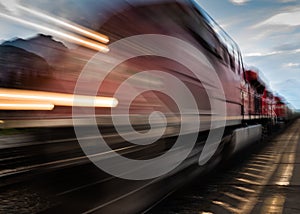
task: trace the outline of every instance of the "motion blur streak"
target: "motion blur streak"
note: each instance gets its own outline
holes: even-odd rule
[[[4,100],[0,100],[0,110],[51,110],[55,107],[53,106],[55,105],[46,103],[28,102],[23,102]]]
[[[107,43],[109,42],[109,38],[107,36],[100,34],[96,32],[70,22],[63,21],[58,19],[42,13],[25,7],[18,5],[18,9],[19,8],[22,10],[27,12],[44,19],[65,27],[78,32],[79,33],[92,39],[98,40],[98,41],[103,43]]]
[[[106,53],[110,50],[107,46],[100,43],[95,42],[91,40],[86,39],[82,37],[76,36],[76,35],[61,31],[48,27],[25,20],[9,15],[2,13],[0,13],[0,17],[2,17],[27,26],[33,28],[47,32],[63,39],[83,46],[94,50]]]
[[[0,98],[3,98],[7,100],[29,101],[34,102],[38,101],[39,102],[43,101],[46,102],[51,103],[58,106],[72,106],[93,107],[116,107],[118,104],[118,100],[114,98],[107,97],[89,96],[69,94],[57,93],[48,92],[40,91],[20,90],[14,89],[8,89],[0,88]]]

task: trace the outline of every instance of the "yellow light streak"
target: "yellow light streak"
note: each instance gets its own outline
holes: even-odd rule
[[[109,50],[108,46],[86,39],[82,37],[78,36],[65,32],[56,30],[52,28],[48,27],[38,24],[9,15],[2,13],[0,13],[0,17],[2,17],[10,20],[16,22],[20,23],[39,30],[45,31],[56,36],[60,38],[83,46],[94,50],[102,52],[107,53]]]
[[[0,110],[44,110],[53,110],[54,106],[53,104],[44,103],[28,102],[22,102],[6,100],[0,100]]]
[[[59,93],[40,91],[22,90],[16,89],[10,89],[0,88],[0,98],[8,100],[12,100],[37,102],[42,102],[51,103],[56,106],[70,106],[93,107],[116,107],[118,104],[118,100],[114,98],[110,97],[91,96],[79,95]]]
[[[37,11],[18,5],[18,9],[19,8],[22,10],[32,14],[39,17],[57,24],[72,30],[76,31],[81,34],[88,37],[100,41],[98,42],[107,43],[109,42],[109,38],[108,37],[104,35],[91,30],[84,27],[76,24],[69,21],[63,21],[59,19],[53,17]]]

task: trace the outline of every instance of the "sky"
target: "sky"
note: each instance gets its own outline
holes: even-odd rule
[[[256,66],[263,75],[269,84],[271,89],[276,92],[285,97],[295,108],[300,109],[300,9],[300,0],[196,0],[224,29],[237,43],[242,51],[244,62],[248,67]],[[53,13],[59,16],[66,16],[71,13],[73,17],[79,11],[82,16],[87,17],[91,20],[95,19],[94,15],[96,11],[90,12],[96,8],[102,7],[104,2],[111,2],[104,0],[87,0],[83,1],[65,0],[56,0],[55,3],[60,3],[67,4],[67,7],[52,7]],[[1,22],[1,28],[6,30],[0,32],[0,41],[10,37],[18,31],[23,33],[24,37],[34,34],[34,32],[25,27],[18,26],[8,22],[5,23]],[[0,0],[0,11],[7,10],[15,10],[14,5],[18,0]],[[45,0],[41,1],[31,0],[23,0],[26,2],[31,2],[38,3],[42,5],[48,2],[53,3],[52,0]],[[125,1],[119,0],[115,0],[104,7],[108,8],[117,3],[120,4]],[[97,6],[83,10],[81,4],[90,5],[98,4]],[[80,21],[80,17],[76,16],[76,21]],[[4,26],[9,24],[9,28]]]
[[[268,81],[272,90],[285,97],[287,101],[291,103],[295,108],[300,109],[300,0],[197,0],[201,5],[223,28],[238,44],[242,52],[244,61],[247,66],[253,66],[258,68],[263,74]]]

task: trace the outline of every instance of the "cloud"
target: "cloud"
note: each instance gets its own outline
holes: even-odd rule
[[[255,52],[247,53],[243,56],[248,57],[264,57],[276,55],[283,54],[296,54],[300,53],[300,49],[294,49],[292,50],[282,50],[266,52]]]
[[[229,0],[230,2],[236,5],[243,5],[250,1],[251,0]]]
[[[292,62],[282,65],[287,68],[300,68],[300,63],[293,63]]]
[[[263,25],[263,27],[256,24],[257,25],[251,26],[247,29],[254,35],[252,37],[253,41],[262,41],[263,39],[270,40],[271,37],[279,37],[286,36],[295,35],[294,32],[296,29],[296,27],[294,26],[282,25],[281,24],[279,28],[278,25]],[[281,42],[284,40],[280,40]]]
[[[259,52],[247,53],[246,52],[245,57],[257,57],[270,56],[278,54],[280,54],[283,52],[281,51],[273,51],[271,52],[267,52],[263,53]]]
[[[274,51],[294,51],[298,49],[300,49],[300,44],[298,43],[284,43],[286,44],[279,45],[274,47]]]
[[[297,8],[296,10],[285,12],[279,13],[260,23],[255,26],[256,27],[262,27],[266,25],[279,25],[296,26],[300,26],[300,8]]]
[[[299,91],[300,81],[299,81],[295,79],[286,79],[288,80],[281,81],[273,84],[275,90],[285,97],[285,99],[289,102],[290,102],[298,109],[300,109],[300,96]]]
[[[17,5],[19,4],[18,0],[2,1],[4,0],[0,1],[0,5],[3,6],[4,6],[5,10],[13,13],[16,14],[18,13],[18,10]]]
[[[287,3],[296,2],[298,0],[278,0],[278,2],[283,3]]]

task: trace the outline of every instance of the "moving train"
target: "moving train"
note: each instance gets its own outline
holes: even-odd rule
[[[223,29],[202,9],[197,1],[163,1],[139,3],[130,1],[121,4],[105,2],[99,8],[99,13],[106,17],[99,27],[92,29],[96,33],[100,32],[112,45],[117,41],[139,35],[161,35],[160,39],[176,38],[186,42],[203,54],[211,67],[216,74],[215,78],[206,76],[208,68],[192,59],[192,51],[178,45],[171,50],[169,55],[181,52],[183,61],[191,64],[187,66],[170,58],[152,55],[163,50],[157,44],[153,53],[142,50],[143,47],[128,48],[128,52],[139,52],[140,56],[131,58],[114,67],[100,83],[102,73],[107,73],[100,67],[93,67],[88,65],[96,52],[88,46],[79,45],[71,48],[56,36],[40,34],[26,40],[20,38],[4,42],[1,46],[1,57],[4,61],[8,59],[15,68],[6,63],[1,64],[1,70],[4,75],[1,81],[3,102],[14,99],[16,108],[11,109],[3,104],[1,115],[3,128],[16,128],[50,126],[57,126],[55,119],[72,118],[74,102],[70,97],[73,93],[111,98],[111,102],[118,103],[117,114],[130,115],[132,125],[139,124],[148,124],[149,115],[154,111],[162,112],[169,120],[177,120],[178,124],[183,121],[177,116],[181,114],[178,104],[167,93],[171,91],[178,95],[182,110],[189,112],[196,112],[202,119],[200,132],[205,132],[211,128],[211,123],[215,114],[221,116],[216,120],[227,121],[224,125],[231,135],[235,129],[240,127],[261,124],[260,130],[271,121],[286,121],[292,116],[291,110],[280,96],[275,96],[269,88],[261,79],[257,71],[245,69],[239,47]],[[155,72],[143,76],[137,74],[147,70],[157,70],[173,76],[181,81],[192,94],[196,105],[192,106],[186,93],[177,85],[165,76]],[[88,112],[93,113],[94,107],[97,118],[108,118],[112,113],[109,104],[105,106],[85,106],[77,103],[81,107],[86,108]],[[114,56],[105,53],[97,59],[100,66],[111,66],[113,61],[123,54],[120,50],[114,50]],[[126,87],[116,93],[120,86],[130,78],[130,87],[137,91],[144,91],[132,99],[132,95]],[[21,118],[38,119],[45,118],[53,119],[52,123],[33,123],[29,121],[18,120]],[[213,109],[212,103],[221,100],[220,104],[226,112],[222,114],[217,109]],[[79,78],[83,73],[87,66],[89,70],[83,84],[79,84]],[[82,20],[89,25],[94,25],[96,17]],[[32,102],[32,109],[26,107],[26,111],[22,111],[22,104],[29,104]],[[60,125],[67,126],[73,125],[70,119]],[[12,90],[7,93],[7,88],[22,89],[24,91]],[[102,59],[110,62],[106,65],[101,62]],[[31,98],[35,96],[32,101],[26,97],[27,92]],[[190,67],[196,67],[195,71],[191,71]],[[57,102],[58,98],[67,102]],[[216,85],[217,79],[222,85]],[[170,135],[177,136],[176,131]],[[51,111],[40,111],[39,106],[44,110]],[[243,128],[246,134],[248,128]],[[188,118],[193,114],[187,113]],[[165,49],[172,47],[166,45]],[[113,125],[111,120],[108,125]]]
[[[154,158],[172,149],[178,136],[188,136],[196,133],[195,144],[185,160],[178,165],[176,158],[185,147],[174,148],[170,166],[175,168],[166,175],[156,178],[149,178],[151,184],[161,186],[165,181],[188,171],[190,176],[182,175],[182,179],[177,178],[178,182],[214,166],[219,162],[250,144],[259,141],[264,134],[269,134],[275,125],[292,119],[293,113],[284,99],[271,91],[268,85],[261,79],[258,71],[245,69],[240,49],[232,39],[201,7],[196,0],[182,0],[176,1],[160,0],[156,1],[103,1],[83,6],[78,14],[64,14],[66,18],[76,23],[77,28],[81,23],[87,28],[108,38],[101,47],[110,47],[99,55],[93,43],[87,44],[84,39],[80,42],[65,41],[61,34],[40,32],[32,38],[11,40],[3,43],[0,47],[1,58],[8,59],[15,66],[14,70],[1,61],[1,71],[11,76],[1,79],[1,94],[2,102],[13,102],[15,108],[2,105],[0,128],[22,128],[55,131],[62,129],[74,133],[73,126],[90,127],[96,124],[111,148],[117,150],[127,147],[132,149],[121,155],[139,160]],[[69,96],[75,93],[88,99],[92,97],[111,99],[111,106],[98,106],[81,104]],[[222,129],[220,142],[212,142],[216,149],[205,151],[205,142],[211,131]],[[124,206],[124,213],[145,210],[155,200],[143,198],[145,202]],[[172,191],[179,184],[173,180],[158,193],[160,197]],[[134,145],[135,140],[144,134],[146,141],[156,140],[152,145]],[[130,197],[134,198],[145,197],[139,191],[144,188],[136,187],[137,191],[130,191],[123,203]],[[48,1],[49,10],[57,6],[56,16],[61,15],[58,3]],[[211,154],[205,155],[208,160],[203,164],[197,164],[203,151]],[[102,151],[87,148],[86,155],[92,156]],[[102,206],[98,209],[113,210],[117,208],[108,203],[106,207]],[[33,104],[32,108],[22,109],[22,105]],[[47,10],[47,2],[38,9]],[[125,136],[131,136],[132,142],[124,140]],[[115,128],[114,120],[118,120],[119,129]],[[62,25],[61,29],[66,31],[69,25]],[[96,118],[92,122],[88,119],[92,115]],[[49,17],[40,15],[40,19]],[[124,199],[120,196],[116,202]]]

